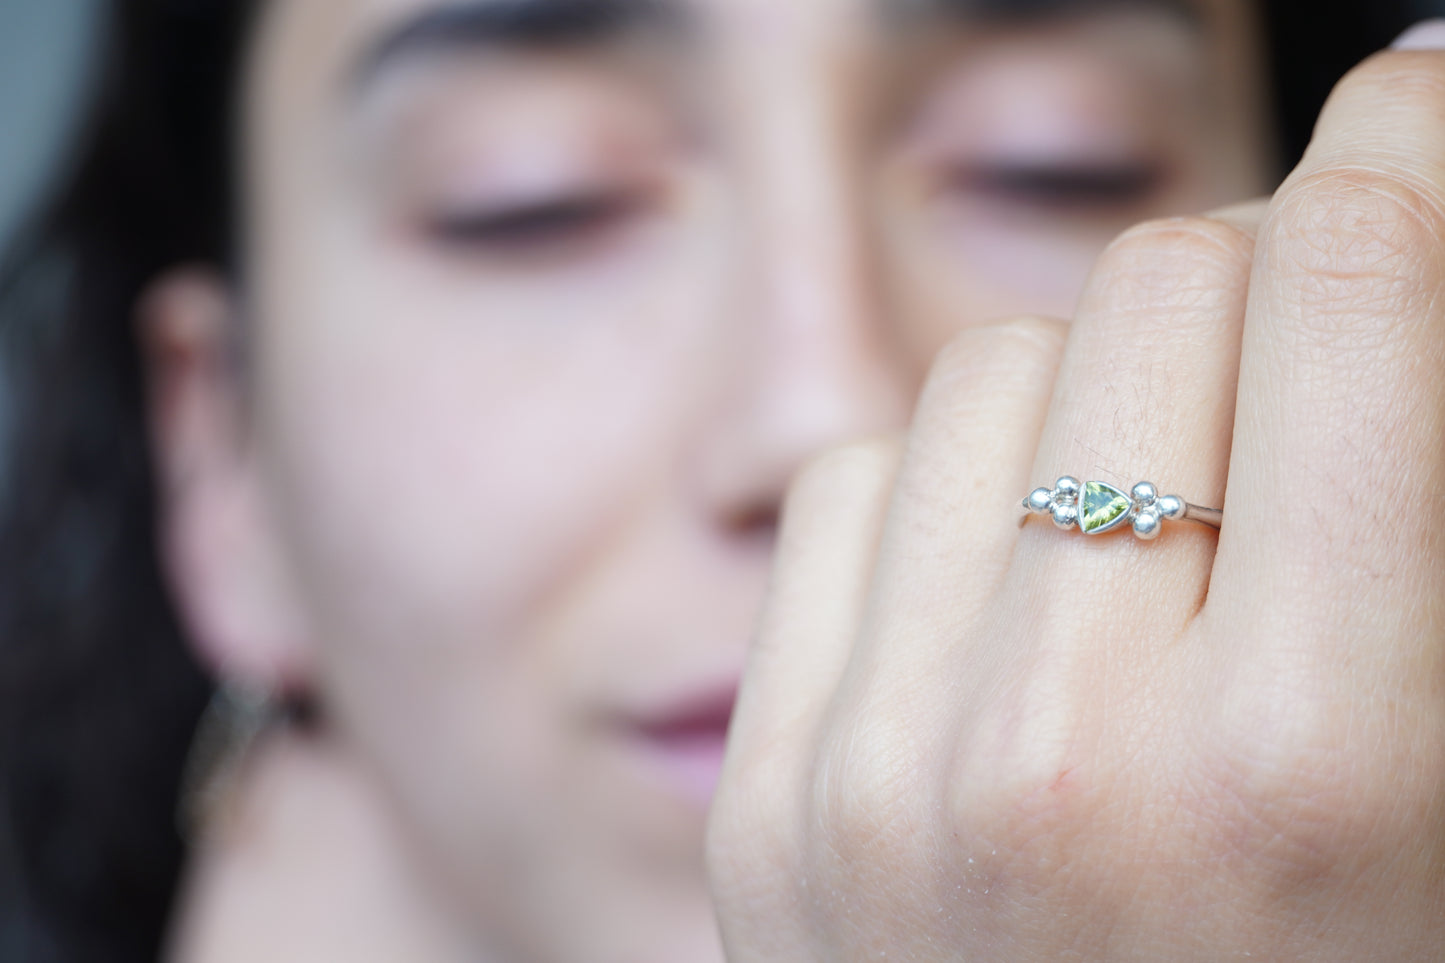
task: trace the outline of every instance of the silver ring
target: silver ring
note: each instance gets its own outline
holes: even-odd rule
[[[1023,500],[1024,507],[1034,513],[1051,515],[1056,526],[1066,530],[1076,526],[1087,535],[1098,535],[1131,525],[1136,537],[1147,540],[1157,537],[1165,520],[1187,520],[1220,529],[1223,516],[1222,510],[1193,505],[1174,495],[1159,496],[1153,483],[1144,482],[1137,483],[1128,494],[1113,485],[1095,481],[1084,483],[1065,475],[1056,482],[1054,489],[1038,488]]]

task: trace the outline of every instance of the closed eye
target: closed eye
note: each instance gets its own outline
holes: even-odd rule
[[[1156,165],[1098,166],[1045,165],[981,165],[957,170],[950,180],[950,187],[982,194],[1005,201],[1014,201],[1045,207],[1074,208],[1101,208],[1125,206],[1142,202],[1155,191],[1162,179],[1161,171]]]
[[[505,256],[530,256],[572,252],[580,246],[603,240],[612,233],[623,229],[647,210],[651,203],[646,193],[639,191],[611,191],[591,194],[566,195],[517,205],[445,211],[431,218],[426,225],[427,235],[437,243],[462,253]]]

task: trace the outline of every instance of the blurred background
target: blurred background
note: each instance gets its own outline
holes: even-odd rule
[[[75,114],[74,108],[83,87],[100,0],[0,0],[0,246],[4,245],[24,211],[42,191],[53,170]]]
[[[47,189],[64,172],[65,144],[78,118],[100,19],[101,0],[0,0],[0,251],[4,251],[22,219],[43,199]],[[4,363],[0,365],[0,452],[4,452],[8,410]],[[4,456],[0,453],[0,488],[4,488]]]

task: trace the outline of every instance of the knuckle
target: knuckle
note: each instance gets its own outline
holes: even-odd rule
[[[1445,108],[1445,64],[1436,56],[1421,56],[1417,53],[1386,50],[1367,58],[1344,75],[1335,87],[1324,110],[1325,118],[1343,108],[1366,111],[1372,113],[1427,112],[1431,120],[1438,123],[1440,111]]]
[[[971,393],[996,391],[1010,383],[1024,385],[1051,384],[1067,339],[1068,324],[1060,320],[1035,316],[1022,316],[999,323],[974,327],[957,334],[943,349],[935,362],[924,392],[925,399],[941,395],[952,396],[961,391]]]
[[[1058,711],[1059,704],[1068,702],[1062,680],[1040,679],[1015,693],[1007,710],[996,708],[978,714],[969,738],[958,745],[946,789],[947,806],[954,824],[973,836],[985,838],[1010,851],[1023,851],[1045,840],[1060,842],[1076,835],[1079,827],[1093,824],[1095,797],[1092,787],[1098,762],[1080,749],[1091,737],[1074,711]]]
[[[929,767],[921,763],[914,738],[894,720],[855,721],[822,747],[813,775],[812,800],[821,830],[822,861],[853,868],[906,866],[915,858],[917,833],[926,818],[918,807],[929,794],[924,783]]]
[[[1377,273],[1380,268],[1397,268],[1402,257],[1418,254],[1421,241],[1439,241],[1445,206],[1433,190],[1402,172],[1390,172],[1352,165],[1337,165],[1316,170],[1283,188],[1265,226],[1271,246],[1295,244],[1307,268],[1332,273]]]
[[[871,485],[891,474],[901,454],[902,440],[891,436],[859,440],[835,447],[812,457],[796,474],[789,489],[783,517],[795,516],[816,504],[824,503],[831,504],[840,488],[852,491],[863,485]]]
[[[1105,265],[1116,265],[1122,272],[1156,264],[1177,270],[1201,262],[1233,269],[1240,260],[1248,261],[1253,251],[1253,238],[1246,230],[1220,219],[1203,216],[1161,218],[1142,222],[1126,230],[1112,241],[1100,258]]]
[[[1025,900],[1060,883],[1058,872],[1064,866],[1089,867],[1078,871],[1074,880],[1103,880],[1115,869],[1107,855],[1112,847],[1120,854],[1137,850],[1140,842],[1132,829],[1111,818],[1102,794],[1097,791],[1090,765],[1082,762],[1046,774],[1023,771],[958,775],[950,781],[945,802],[954,840],[968,840],[956,870],[982,872],[987,879],[986,890],[1002,901]],[[1116,810],[1129,808],[1132,801],[1117,795],[1110,797]]]
[[[1400,311],[1433,295],[1431,263],[1445,238],[1445,210],[1431,189],[1403,175],[1347,165],[1318,170],[1283,188],[1264,227],[1267,258],[1277,284],[1293,306],[1292,319],[1299,330],[1323,335],[1331,348],[1349,346],[1338,338],[1342,333],[1356,340],[1374,331],[1378,338],[1357,343],[1362,348],[1385,348]]]
[[[1428,845],[1439,846],[1438,831],[1445,815],[1445,719],[1428,723],[1399,714],[1398,706],[1372,716],[1368,711],[1341,713],[1329,699],[1274,692],[1267,706],[1243,707],[1246,718],[1269,718],[1272,724],[1234,727],[1202,754],[1194,773],[1201,783],[1186,796],[1223,862],[1242,874],[1263,872],[1266,883],[1284,894],[1338,875],[1341,867],[1381,865]]]
[[[1249,274],[1254,250],[1254,238],[1248,231],[1225,221],[1207,217],[1180,217],[1143,222],[1124,232],[1112,242],[1098,260],[1087,297],[1117,324],[1117,320],[1154,327],[1177,328],[1183,314],[1216,326],[1219,313],[1230,306],[1224,302],[1237,296]]]
[[[750,904],[761,894],[775,894],[783,881],[796,878],[798,869],[798,841],[793,832],[795,812],[790,782],[779,778],[778,767],[749,760],[737,760],[720,786],[709,809],[704,840],[704,859],[710,883],[718,896]]]

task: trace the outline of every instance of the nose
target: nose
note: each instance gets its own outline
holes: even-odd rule
[[[909,371],[887,323],[855,151],[836,83],[769,74],[756,48],[750,76],[759,89],[742,101],[751,106],[738,140],[744,147],[736,159],[742,201],[741,293],[729,323],[742,346],[731,359],[726,398],[704,457],[704,488],[719,517],[735,532],[771,531],[790,480],[808,458],[842,442],[897,429],[905,423],[918,375]]]

